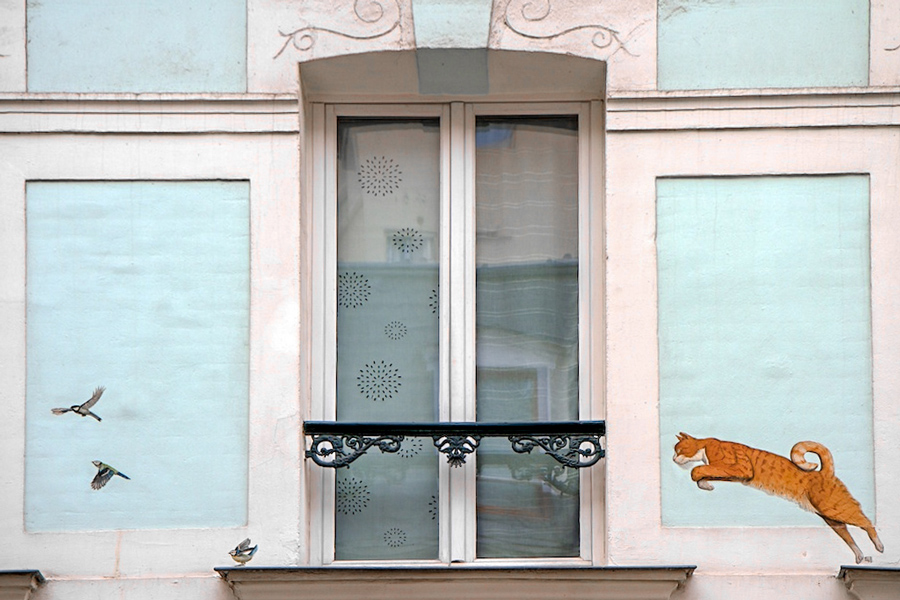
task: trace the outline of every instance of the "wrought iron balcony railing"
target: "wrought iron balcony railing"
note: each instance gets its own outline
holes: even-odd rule
[[[413,437],[430,437],[438,451],[447,456],[450,466],[458,467],[465,463],[466,457],[474,452],[484,437],[506,437],[516,453],[530,453],[536,446],[565,466],[576,468],[591,467],[606,455],[600,441],[606,432],[605,421],[522,422],[485,423],[481,422],[391,423],[370,423],[323,421],[305,421],[304,433],[313,439],[305,457],[324,467],[338,468],[347,466],[374,446],[383,453],[397,453],[406,438]]]

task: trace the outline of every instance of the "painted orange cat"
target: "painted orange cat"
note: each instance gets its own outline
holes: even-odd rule
[[[799,442],[792,447],[790,460],[779,455],[737,443],[710,438],[696,439],[684,433],[678,433],[674,461],[680,465],[701,460],[704,464],[691,469],[691,477],[702,490],[714,490],[710,481],[731,481],[740,483],[795,502],[803,508],[820,516],[853,550],[857,564],[866,559],[846,527],[852,525],[863,529],[879,552],[883,552],[883,546],[871,522],[864,514],[859,503],[835,475],[832,455],[826,447],[816,442],[807,441]],[[818,455],[821,467],[804,459],[807,452]]]

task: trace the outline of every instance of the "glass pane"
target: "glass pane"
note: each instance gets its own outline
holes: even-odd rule
[[[578,420],[578,149],[576,117],[535,117],[531,118],[481,118],[476,122],[476,271],[477,417],[479,421],[521,421]],[[506,440],[482,440],[477,459],[477,557],[562,557],[579,555],[579,478],[576,470],[563,467],[544,454],[516,455]]]
[[[440,132],[438,120],[341,119],[338,124],[337,287],[337,420],[342,421],[436,421],[438,416],[439,342],[437,299],[439,276],[440,187]],[[382,454],[376,450],[336,474],[335,559],[434,559],[438,558],[437,480],[437,453],[429,439],[407,439],[398,454]]]

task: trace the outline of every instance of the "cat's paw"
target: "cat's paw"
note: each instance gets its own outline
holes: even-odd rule
[[[699,488],[705,490],[710,491],[714,490],[714,486],[706,480],[698,480],[697,484]]]

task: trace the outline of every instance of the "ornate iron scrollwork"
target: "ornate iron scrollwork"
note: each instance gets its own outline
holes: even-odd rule
[[[561,464],[568,467],[579,468],[592,466],[605,456],[605,452],[601,446],[599,436],[573,436],[562,434],[564,435],[532,436],[508,436],[513,450],[518,453],[530,453],[535,447],[539,447]]]
[[[383,435],[376,437],[367,437],[360,435],[344,434],[328,435],[313,435],[311,448],[304,454],[320,466],[337,468],[346,467],[374,445],[383,453],[397,453],[400,449],[404,436]]]
[[[434,444],[438,451],[446,455],[450,466],[453,467],[461,467],[465,462],[466,456],[474,452],[480,443],[481,435],[434,435],[433,440]]]
[[[358,423],[307,421],[304,425],[304,433],[312,437],[311,448],[304,454],[320,466],[336,468],[345,467],[374,446],[384,453],[397,453],[406,437],[431,437],[437,450],[445,455],[451,467],[458,467],[464,464],[467,456],[474,453],[483,437],[506,437],[516,453],[529,453],[537,446],[564,467],[583,468],[592,466],[606,455],[600,440],[606,434],[605,421],[534,422],[520,423],[448,422],[434,423]]]

